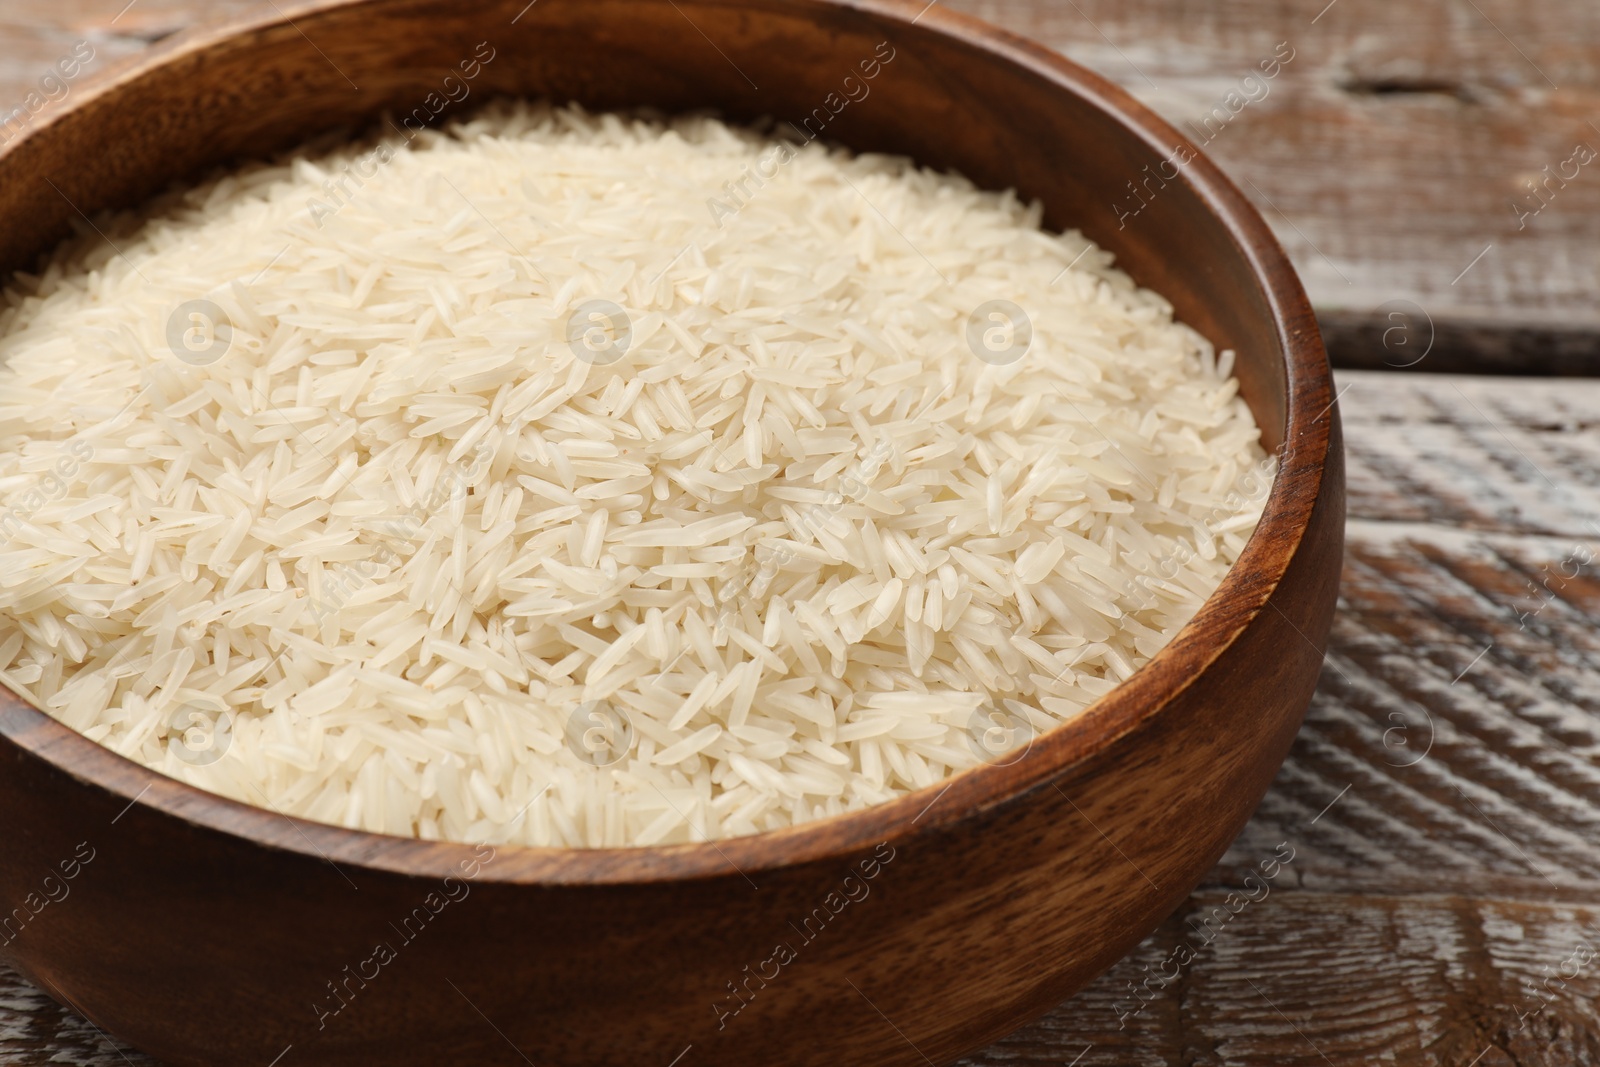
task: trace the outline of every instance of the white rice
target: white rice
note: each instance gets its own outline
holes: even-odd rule
[[[938,781],[1079,714],[1162,648],[1216,586],[1254,528],[1272,469],[1223,355],[1077,233],[1043,233],[1038,208],[893,158],[776,143],[705,118],[660,122],[517,104],[373,153],[372,143],[235,173],[84,233],[7,291],[0,340],[0,679],[76,731],[147,766],[219,794],[332,824],[422,838],[590,847],[689,841],[758,832],[873,805]],[[233,325],[221,359],[178,358],[166,335],[175,308],[209,299]],[[998,299],[1026,309],[1027,352],[998,366],[968,344],[973,310]],[[627,318],[580,316],[592,332],[569,344],[568,318],[589,301],[613,301]],[[986,734],[993,715],[1017,728],[991,748]]]

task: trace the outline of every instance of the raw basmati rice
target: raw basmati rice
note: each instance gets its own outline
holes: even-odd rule
[[[757,832],[877,804],[1016,748],[988,746],[992,723],[1029,735],[1075,717],[1163,647],[1220,581],[1254,527],[1271,469],[1230,364],[1079,234],[1042,232],[1039,208],[895,158],[780,142],[703,117],[667,121],[507,103],[414,141],[309,150],[282,164],[252,166],[80,233],[36,276],[18,276],[0,322],[0,680],[87,737],[164,773],[237,800],[338,825],[422,838],[588,847],[691,841]]]

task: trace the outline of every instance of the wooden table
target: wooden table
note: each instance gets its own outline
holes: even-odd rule
[[[1109,974],[1041,1020],[964,1062],[972,1067],[1155,1064],[1434,1064],[1456,1067],[1600,1064],[1600,639],[1590,622],[1600,604],[1600,382],[1579,378],[1600,368],[1600,161],[1561,171],[1580,146],[1600,150],[1600,7],[1587,0],[1243,0],[1209,6],[1176,0],[944,0],[1048,44],[1115,79],[1206,145],[1270,219],[1308,283],[1336,361],[1350,460],[1350,523],[1343,598],[1320,688],[1293,751],[1248,829],[1180,911]],[[206,15],[220,18],[252,5],[233,0],[7,0],[0,12],[0,100],[8,111],[78,39],[91,41],[101,66]],[[0,1064],[150,1064],[0,969]],[[1268,896],[1242,907],[1231,896],[1253,864],[1292,849],[1293,859]],[[1243,82],[1283,42],[1294,56],[1271,82]]]

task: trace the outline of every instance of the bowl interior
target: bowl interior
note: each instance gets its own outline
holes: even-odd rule
[[[1315,497],[1326,432],[1302,433],[1326,398],[1325,361],[1296,279],[1261,220],[1230,184],[1177,133],[1109,84],[1048,52],[920,0],[838,3],[819,0],[542,0],[340,0],[282,7],[251,24],[182,34],[100,79],[0,153],[0,275],[31,268],[77,221],[103,209],[127,207],[230,161],[263,158],[334,129],[359,133],[386,111],[400,125],[449,119],[496,95],[574,100],[593,110],[652,107],[668,113],[710,108],[738,121],[767,118],[855,149],[893,152],[1043,201],[1051,228],[1076,228],[1117,255],[1118,265],[1172,302],[1178,317],[1236,356],[1241,391],[1283,467],[1255,539],[1194,624],[1158,657],[1168,668],[1156,676],[1149,667],[1073,723],[1050,734],[1016,765],[964,771],[941,818],[1014,795],[1126,732],[1171,687],[1214,657],[1220,612],[1236,634],[1281,574]],[[360,862],[449,869],[456,848],[281,820],[163,778],[40,721],[7,691],[0,698],[0,728],[16,737],[25,718],[36,751],[123,796],[301,851],[308,842]],[[850,848],[907,827],[928,801],[919,794],[852,815],[716,845],[686,845],[546,857],[539,869],[552,877],[607,877],[648,852],[658,875],[720,869],[731,853],[750,866]]]

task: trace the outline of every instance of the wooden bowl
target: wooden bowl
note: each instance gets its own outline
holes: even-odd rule
[[[346,0],[308,5],[286,1],[249,24],[182,34],[75,92],[0,153],[0,271],[29,267],[84,213],[129,205],[230,159],[264,156],[335,127],[359,129],[383,109],[424,118],[468,84],[473,102],[501,93],[579,100],[590,107],[716,108],[737,119],[774,115],[856,148],[894,151],[1045,202],[1050,225],[1079,227],[1216,344],[1237,349],[1243,392],[1282,464],[1259,528],[1221,587],[1168,649],[1077,720],[1037,740],[1025,757],[853,815],[719,843],[620,850],[480,849],[348,831],[222,800],[122,759],[0,692],[0,874],[0,943],[28,975],[104,1029],[178,1065],[418,1064],[920,1065],[949,1061],[1043,1012],[1122,957],[1180,903],[1244,825],[1289,747],[1316,681],[1337,592],[1344,507],[1338,420],[1318,328],[1290,266],[1257,212],[1182,136],[1107,82],[1041,48],[921,0]],[[460,64],[493,53],[467,82]]]

